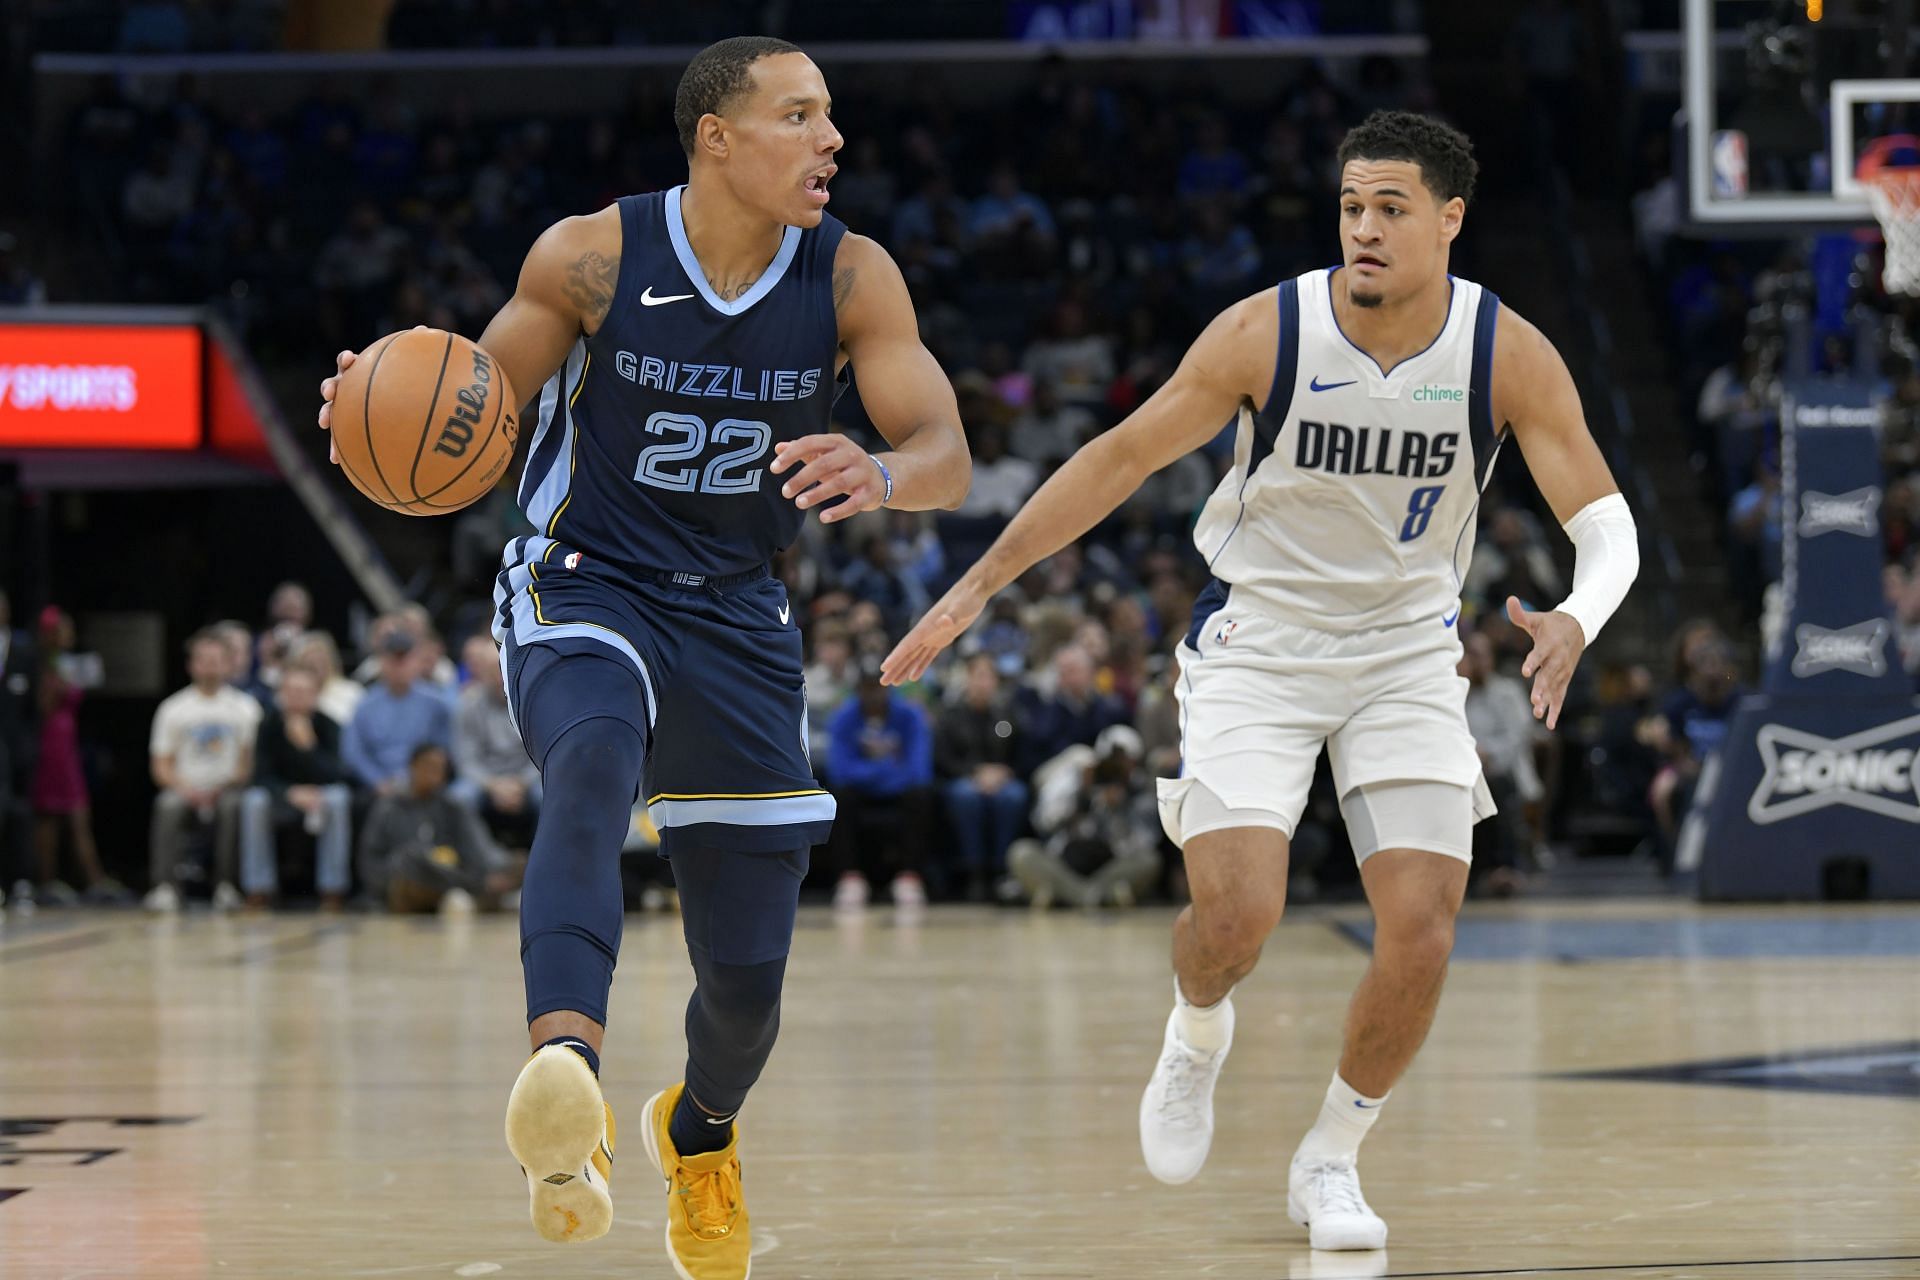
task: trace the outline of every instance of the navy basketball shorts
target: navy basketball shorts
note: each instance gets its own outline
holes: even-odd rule
[[[781,581],[762,573],[741,581],[614,567],[550,538],[530,534],[508,544],[495,586],[493,635],[499,643],[510,712],[533,761],[544,769],[545,755],[566,730],[601,715],[633,719],[648,747],[640,790],[668,857],[678,848],[709,847],[745,852],[792,852],[828,839],[836,801],[815,779],[809,755],[802,641]],[[608,664],[566,661],[585,653],[610,660],[630,673],[640,694],[608,686]]]

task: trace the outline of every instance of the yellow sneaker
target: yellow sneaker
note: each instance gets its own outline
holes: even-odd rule
[[[557,1242],[582,1242],[603,1236],[612,1224],[610,1176],[616,1127],[611,1107],[603,1099],[598,1081],[579,1054],[554,1044],[539,1049],[524,1066],[510,1094],[505,1124],[506,1141],[528,1181],[533,1226],[546,1239]]]
[[[648,1155],[666,1180],[667,1204],[666,1246],[669,1258],[680,1280],[746,1280],[750,1273],[751,1233],[742,1187],[737,1125],[730,1128],[728,1146],[718,1151],[682,1158],[675,1149],[669,1131],[670,1121],[685,1086],[683,1082],[654,1095],[647,1104],[647,1124],[644,1137]]]

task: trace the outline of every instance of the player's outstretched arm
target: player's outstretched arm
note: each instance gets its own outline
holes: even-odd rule
[[[793,471],[781,491],[802,509],[820,508],[820,521],[828,524],[883,505],[904,510],[951,509],[961,503],[969,489],[971,462],[950,381],[921,342],[912,300],[898,267],[877,241],[847,232],[836,250],[833,284],[840,348],[856,371],[862,405],[891,450],[870,456],[846,435],[819,434],[777,444],[771,474]]]
[[[502,366],[515,392],[530,401],[556,372],[581,334],[595,332],[610,308],[620,265],[622,235],[617,205],[594,214],[563,219],[541,235],[525,258],[514,294],[490,322],[478,343]],[[340,375],[357,359],[357,352],[343,351],[336,356],[336,374],[321,383],[320,428],[330,430],[330,412]]]
[[[990,598],[1040,560],[1078,538],[1113,511],[1154,472],[1210,440],[1247,402],[1262,403],[1270,389],[1277,350],[1278,307],[1275,290],[1267,290],[1226,309],[1199,336],[1167,383],[1122,422],[1081,448],[1040,487],[986,553],[910,631],[883,662],[883,683],[898,684],[920,678],[942,650],[963,634]]]
[[[1531,700],[1535,716],[1555,728],[1568,683],[1583,652],[1621,602],[1636,575],[1639,562],[1637,535],[1631,514],[1585,422],[1577,389],[1560,354],[1536,327],[1509,310],[1501,314],[1494,355],[1494,410],[1496,421],[1508,423],[1541,492],[1577,547],[1572,594],[1552,611],[1529,610],[1511,596],[1505,604],[1510,619],[1529,633],[1534,643],[1521,675],[1533,678]]]

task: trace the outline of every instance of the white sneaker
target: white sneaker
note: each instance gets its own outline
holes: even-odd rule
[[[215,889],[211,897],[211,908],[217,912],[230,912],[238,909],[243,905],[244,899],[235,886],[228,882],[221,882]]]
[[[170,883],[162,883],[155,886],[148,892],[143,900],[143,906],[147,911],[165,914],[177,913],[180,909],[180,899],[176,887]]]
[[[833,908],[840,912],[854,913],[863,910],[869,900],[869,887],[864,877],[856,873],[850,873],[842,876],[837,883],[833,899]]]
[[[474,914],[477,905],[471,894],[458,886],[446,890],[438,905],[439,914],[444,917],[468,917]]]
[[[1214,1129],[1212,1101],[1214,1088],[1230,1047],[1233,1016],[1230,1003],[1225,1012],[1228,1043],[1213,1053],[1192,1050],[1177,1035],[1178,1008],[1168,1017],[1162,1052],[1142,1098],[1140,1110],[1140,1140],[1147,1167],[1156,1179],[1175,1186],[1190,1181],[1201,1170],[1209,1151]]]
[[[1289,1168],[1288,1215],[1294,1223],[1309,1227],[1311,1248],[1318,1250],[1379,1250],[1387,1245],[1388,1227],[1370,1207],[1362,1194],[1355,1165],[1348,1161],[1296,1155]]]

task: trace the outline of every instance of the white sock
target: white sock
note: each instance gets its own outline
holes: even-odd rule
[[[1182,991],[1177,976],[1175,983],[1176,1008],[1176,1034],[1188,1048],[1205,1053],[1217,1052],[1228,1045],[1231,1037],[1231,990],[1213,1005],[1201,1006],[1189,1002]]]
[[[1298,1154],[1350,1163],[1356,1162],[1360,1144],[1378,1118],[1379,1112],[1390,1094],[1375,1099],[1358,1093],[1335,1071],[1315,1124],[1301,1144]]]

